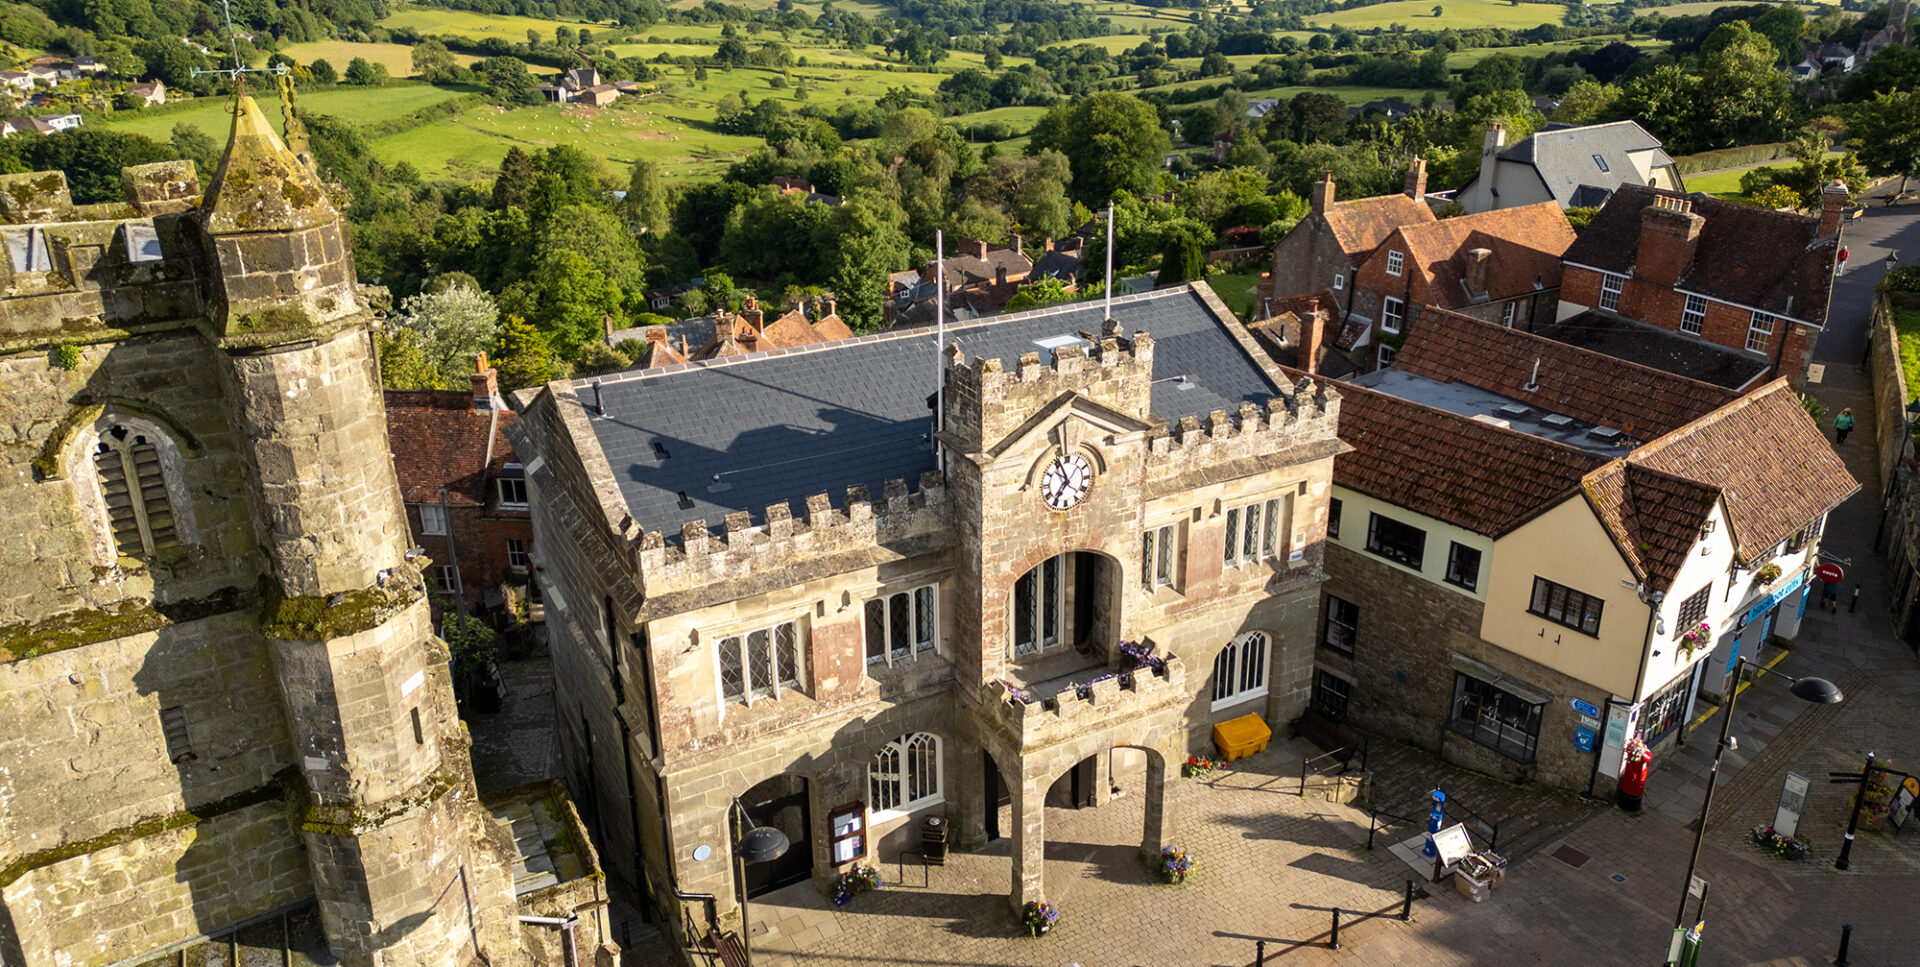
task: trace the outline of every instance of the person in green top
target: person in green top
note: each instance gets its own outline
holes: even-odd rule
[[[1854,418],[1849,408],[1843,408],[1842,412],[1834,418],[1833,425],[1836,436],[1836,444],[1843,444],[1854,426]]]

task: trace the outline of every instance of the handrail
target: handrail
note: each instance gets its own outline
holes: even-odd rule
[[[683,891],[675,887],[671,894],[677,899],[685,901],[700,901],[704,903],[709,926],[717,928],[719,924],[717,913],[717,897],[711,893],[695,893]],[[698,933],[690,930],[689,933]]]
[[[1487,820],[1455,797],[1449,796],[1443,807],[1443,813],[1450,812],[1456,808],[1472,819],[1489,838],[1486,848],[1490,850],[1497,849],[1500,824]]]

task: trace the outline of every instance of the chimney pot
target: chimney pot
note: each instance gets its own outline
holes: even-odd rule
[[[1314,183],[1311,200],[1311,211],[1315,214],[1323,214],[1330,209],[1335,199],[1335,183],[1330,171],[1325,171],[1321,181]]]
[[[1706,219],[1691,210],[1691,200],[1668,195],[1657,195],[1654,202],[1642,211],[1638,249],[1635,256],[1634,275],[1645,278],[1659,285],[1670,286],[1676,284],[1693,258]]]
[[[499,397],[497,371],[488,365],[485,354],[481,353],[476,356],[475,371],[471,376],[473,409],[478,412],[486,412],[505,408]]]

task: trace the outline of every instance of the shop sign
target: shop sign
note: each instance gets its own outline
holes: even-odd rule
[[[1795,576],[1784,585],[1763,599],[1757,602],[1744,613],[1741,622],[1742,627],[1760,617],[1800,588],[1805,583],[1807,575],[1805,570],[1797,571]]]
[[[1591,717],[1596,717],[1600,714],[1598,707],[1592,704],[1576,698],[1570,698],[1570,705],[1577,712],[1584,716]]]

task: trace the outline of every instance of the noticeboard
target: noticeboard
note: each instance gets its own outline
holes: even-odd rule
[[[1790,771],[1786,775],[1779,803],[1773,823],[1773,828],[1781,835],[1789,838],[1796,835],[1798,821],[1804,811],[1807,793],[1810,785],[1809,780],[1805,777]]]
[[[1456,824],[1431,835],[1443,866],[1450,866],[1464,858],[1473,852],[1471,839],[1464,824]]]
[[[1920,800],[1920,780],[1909,776],[1895,792],[1889,803],[1888,821],[1897,831],[1902,828],[1912,812],[1916,800]]]
[[[835,808],[830,812],[831,848],[832,865],[839,866],[854,862],[866,855],[867,823],[865,804],[859,801],[854,801]]]

